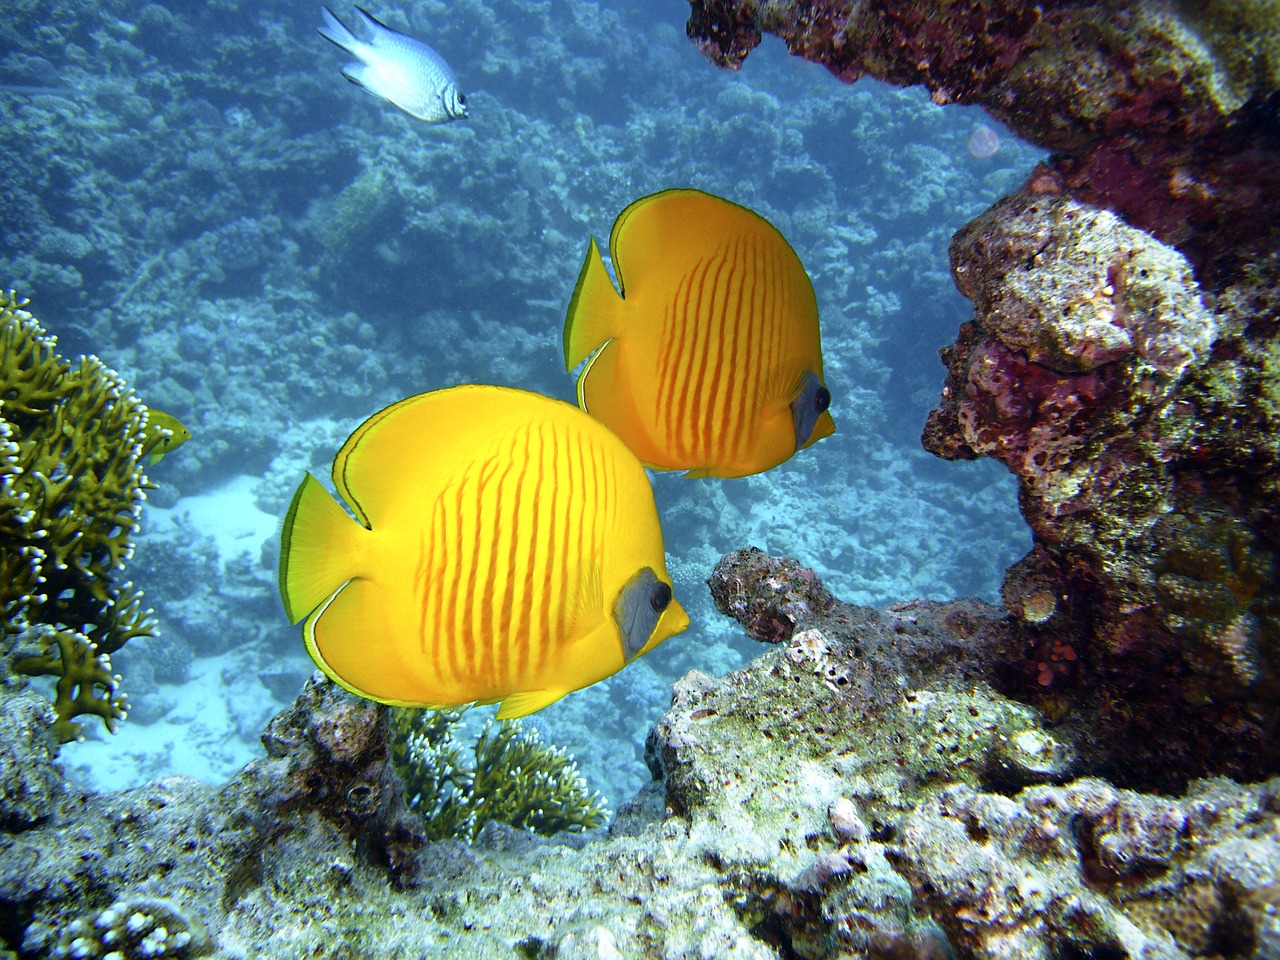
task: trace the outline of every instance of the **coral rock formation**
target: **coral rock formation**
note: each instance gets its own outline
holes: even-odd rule
[[[842,605],[796,562],[746,550],[724,557],[712,578],[713,591],[742,618],[793,618],[790,635],[769,634],[770,648],[746,668],[719,679],[692,672],[676,686],[672,707],[650,734],[647,755],[657,781],[621,809],[609,832],[548,839],[490,822],[471,844],[428,840],[408,826],[385,708],[358,700],[318,676],[267,729],[268,754],[220,788],[174,777],[117,795],[87,795],[70,786],[34,802],[40,816],[0,832],[0,946],[30,956],[300,957],[618,957],[836,960],[843,957],[1085,957],[1242,960],[1276,955],[1280,779],[1244,787],[1222,779],[1196,780],[1182,797],[1142,794],[1077,774],[1091,751],[1087,728],[1045,725],[1039,712],[997,691],[998,666],[1020,642],[1008,619],[986,603],[914,601],[879,611]],[[0,746],[18,735],[0,726]]]
[[[1273,3],[1013,4],[988,0],[914,0],[901,4],[692,1],[689,35],[715,62],[735,67],[767,31],[785,38],[792,52],[822,64],[846,82],[865,75],[928,88],[935,101],[980,104],[1023,138],[1058,152],[1017,191],[962,229],[951,243],[952,273],[975,313],[943,356],[949,371],[941,402],[924,429],[925,448],[944,458],[996,457],[1018,478],[1021,509],[1035,536],[1034,550],[1007,572],[1002,593],[1022,642],[1006,671],[1004,687],[1059,718],[1086,715],[1115,734],[1111,754],[1096,740],[1095,770],[1126,783],[1179,787],[1187,777],[1216,772],[1256,778],[1280,768],[1280,520],[1276,346],[1280,341],[1280,225],[1273,198],[1280,196],[1280,23]]]
[[[1034,684],[1052,710],[1095,710],[1142,746],[1128,751],[1118,733],[1116,764],[1104,768],[1113,778],[1177,786],[1178,777],[1213,771],[1253,777],[1275,770],[1280,757],[1274,738],[1280,680],[1280,541],[1276,493],[1280,475],[1273,401],[1280,384],[1275,366],[1277,259],[1258,264],[1217,295],[1198,284],[1190,265],[1177,251],[1063,191],[1045,190],[1033,180],[961,230],[951,244],[952,269],[958,288],[974,303],[974,317],[942,356],[949,370],[942,400],[924,428],[925,448],[947,459],[993,456],[1019,479],[1021,509],[1036,538],[1034,551],[1007,572],[1002,595],[1040,665],[1048,648],[1071,649],[1076,666],[1036,670]]]
[[[901,3],[789,0],[692,0],[687,34],[714,63],[736,69],[767,32],[782,37],[791,53],[821,64],[846,83],[867,75],[898,85],[923,85],[937,103],[979,104],[1026,140],[1058,152],[1056,172],[1081,200],[1119,212],[1133,225],[1181,248],[1196,265],[1233,270],[1257,253],[1275,248],[1277,225],[1262,201],[1280,190],[1280,166],[1275,161],[1275,96],[1280,87],[1280,23],[1271,0],[1180,2],[1033,4],[1003,0],[907,0]]]

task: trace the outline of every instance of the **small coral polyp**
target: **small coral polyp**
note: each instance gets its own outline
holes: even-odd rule
[[[132,637],[155,635],[153,612],[142,605],[142,594],[120,575],[132,553],[147,482],[139,464],[148,410],[117,374],[91,355],[69,363],[56,353],[56,339],[48,335],[12,291],[0,295],[0,603],[6,616],[0,631],[0,654],[19,675],[56,677],[53,730],[63,742],[83,737],[79,716],[97,715],[111,731],[127,712],[119,677],[111,672],[110,656]]]
[[[404,783],[408,805],[423,815],[429,838],[473,840],[491,820],[544,835],[597,829],[608,821],[610,813],[600,793],[590,791],[571,756],[564,749],[543,744],[537,731],[515,720],[487,723],[468,752],[454,735],[466,708],[443,710],[400,709],[392,711],[392,754]]]
[[[208,952],[208,938],[198,922],[190,919],[166,900],[141,899],[132,901],[120,900],[93,916],[72,921],[63,932],[52,954],[56,960],[88,960],[95,957],[104,960],[141,960],[145,958],[192,958]]]

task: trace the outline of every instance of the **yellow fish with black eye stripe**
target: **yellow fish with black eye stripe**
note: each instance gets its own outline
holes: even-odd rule
[[[614,221],[609,246],[620,289],[614,287],[592,238],[565,318],[564,349],[567,370],[587,359],[578,381],[579,405],[614,430],[649,468],[683,471],[692,476],[740,477],[766,471],[836,430],[823,375],[818,313],[812,285],[798,257],[777,229],[756,213],[724,199],[695,190],[672,189],[634,201]]]
[[[610,430],[569,404],[515,389],[470,385],[410,397],[370,417],[348,439],[333,462],[333,481],[352,518],[310,473],[298,488],[283,524],[279,585],[290,622],[304,620],[304,644],[319,667],[338,684],[360,696],[395,705],[439,708],[474,702],[501,702],[499,718],[523,716],[608,676],[688,626],[688,616],[673,596],[652,489],[641,463]]]

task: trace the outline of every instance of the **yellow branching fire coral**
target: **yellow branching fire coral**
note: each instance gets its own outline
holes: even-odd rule
[[[119,576],[131,554],[147,483],[140,462],[148,411],[122,379],[93,356],[68,362],[56,354],[56,344],[11,291],[0,295],[0,605],[4,612],[0,650],[18,674],[55,677],[54,730],[63,742],[82,736],[78,716],[97,715],[111,731],[127,713],[119,677],[111,672],[110,656],[132,637],[154,635],[152,611],[143,607],[141,593]]]

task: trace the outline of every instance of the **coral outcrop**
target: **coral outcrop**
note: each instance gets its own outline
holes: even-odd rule
[[[924,447],[945,459],[994,457],[1018,479],[1020,507],[1036,538],[1031,552],[1007,571],[1001,593],[1020,638],[1002,687],[1060,719],[1084,714],[1115,735],[1109,760],[1099,742],[1095,770],[1126,784],[1179,788],[1187,778],[1213,772],[1256,778],[1280,770],[1280,531],[1276,345],[1280,336],[1280,234],[1274,198],[1280,195],[1280,23],[1273,3],[1012,4],[982,0],[916,0],[904,4],[693,2],[688,33],[714,61],[734,67],[767,30],[848,82],[866,74],[899,84],[923,84],[937,102],[978,103],[1024,138],[1058,152],[1034,171],[1024,186],[960,230],[951,243],[952,278],[975,310],[943,357],[949,371],[941,402],[925,426]]]
[[[1251,259],[1276,247],[1277,225],[1262,199],[1280,193],[1280,165],[1275,162],[1276,95],[1280,88],[1280,23],[1271,0],[1180,2],[1033,4],[1003,0],[911,0],[901,3],[693,0],[687,33],[714,63],[737,68],[766,32],[782,37],[792,53],[821,64],[846,83],[868,75],[897,85],[923,85],[937,103],[979,104],[1027,141],[1058,152],[1052,165],[1078,199],[1119,213],[1133,225],[1182,250],[1200,270],[1232,275]]]
[[[80,736],[79,716],[98,716],[110,730],[126,715],[125,699],[108,658],[133,637],[154,635],[152,611],[143,607],[141,592],[119,577],[131,555],[147,484],[140,463],[148,410],[118,375],[92,356],[68,362],[56,353],[56,344],[11,292],[0,297],[0,601],[5,618],[0,630],[0,651],[17,674],[56,677],[53,729],[63,742]]]
[[[958,232],[951,249],[956,285],[974,302],[975,316],[944,354],[949,373],[941,404],[928,419],[925,447],[945,458],[995,457],[1018,477],[1022,510],[1036,537],[1036,547],[1007,573],[1002,596],[1024,632],[1023,693],[1059,713],[1071,709],[1098,711],[1117,732],[1117,763],[1107,773],[1128,781],[1210,771],[1256,776],[1274,770],[1279,759],[1273,734],[1280,681],[1280,526],[1277,522],[1278,443],[1272,402],[1278,385],[1271,352],[1280,327],[1273,308],[1277,278],[1262,264],[1216,298],[1203,289],[1180,253],[1065,194],[1037,191],[1034,182]],[[1053,648],[1072,651],[1071,669],[1040,669]]]
[[[0,947],[32,957],[93,956],[325,957],[578,958],[709,956],[741,960],[931,957],[1152,960],[1261,960],[1280,948],[1275,891],[1280,888],[1280,779],[1244,786],[1221,778],[1196,780],[1177,796],[1134,791],[1079,773],[1090,764],[1091,734],[1085,726],[1047,726],[1042,713],[999,692],[998,665],[1021,642],[1013,624],[990,604],[913,601],[880,610],[844,605],[796,562],[745,549],[720,560],[710,582],[718,604],[748,623],[768,622],[769,649],[744,669],[719,678],[692,672],[676,686],[671,708],[650,733],[646,756],[656,780],[621,808],[609,831],[547,838],[491,821],[471,843],[426,839],[404,803],[385,708],[356,699],[318,675],[263,735],[269,753],[220,788],[176,776],[116,795],[90,795],[71,787],[42,801],[39,824],[0,834]]]
[[[1278,933],[1273,904],[1280,865],[1275,835],[1277,780],[1251,788],[1222,779],[1198,780],[1180,797],[1138,793],[1078,774],[1094,757],[1096,732],[1070,723],[1048,727],[1040,714],[998,692],[1000,665],[1020,644],[1018,630],[994,608],[972,603],[911,603],[876,611],[828,602],[826,616],[787,613],[788,594],[814,591],[813,577],[789,562],[748,550],[724,557],[711,579],[718,605],[748,623],[746,597],[795,628],[776,637],[777,648],[742,671],[719,680],[691,674],[677,685],[673,706],[650,738],[670,810],[690,818],[690,844],[702,844],[737,882],[740,909],[758,931],[767,930],[795,956],[1134,957],[1270,957]]]

